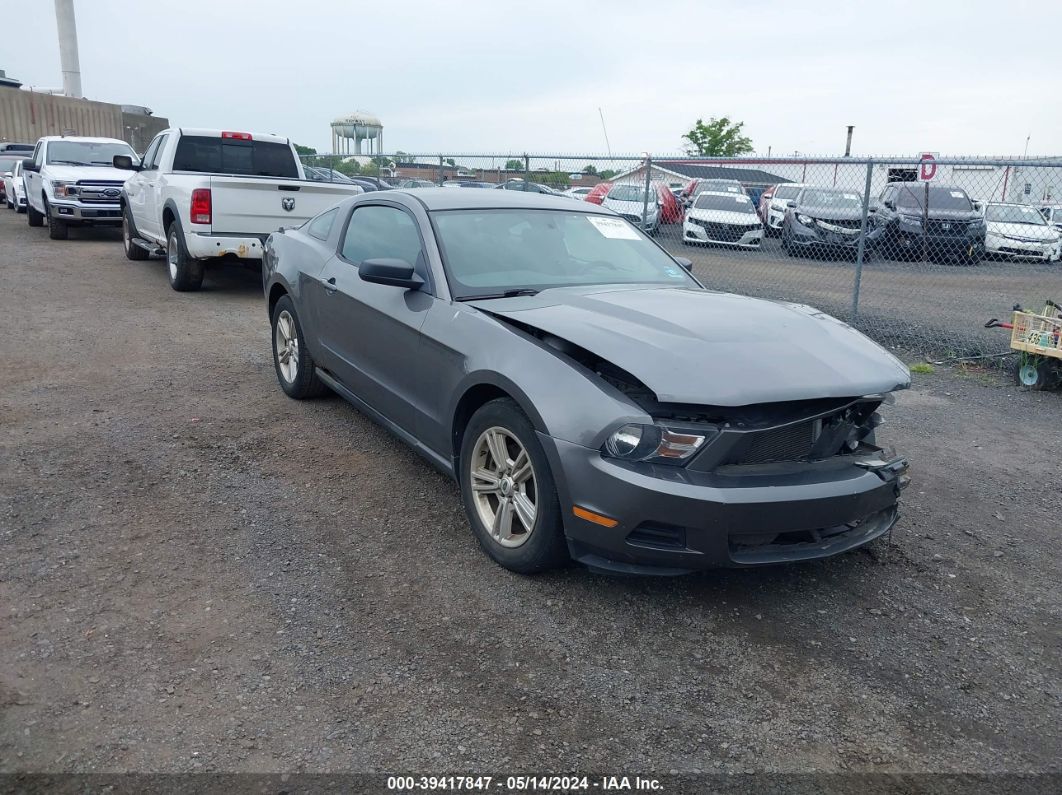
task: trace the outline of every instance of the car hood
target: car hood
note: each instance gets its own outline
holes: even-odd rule
[[[79,166],[57,165],[45,165],[45,169],[47,178],[53,180],[77,181],[82,180],[105,181],[115,181],[124,183],[133,173],[129,171],[103,166]]]
[[[959,210],[939,208],[935,208],[931,205],[927,215],[929,219],[947,221],[951,220],[958,221],[977,221],[982,220],[981,214],[976,211],[968,210]],[[897,210],[900,215],[922,217],[922,210],[916,207],[900,205]]]
[[[829,221],[861,221],[862,217],[862,213],[861,209],[855,209],[808,205],[798,205],[795,211],[809,216],[818,219]]]
[[[746,226],[760,225],[760,218],[754,213],[747,213],[695,208],[687,211],[687,218],[693,218],[718,223]]]
[[[988,232],[992,234],[1023,238],[1039,241],[1056,241],[1059,235],[1058,229],[1049,225],[1020,224],[994,221],[987,221]]]
[[[651,200],[646,204],[640,201],[636,202],[618,200],[606,198],[603,202],[603,206],[622,214],[634,214],[640,216],[645,206],[650,215],[657,210],[657,204],[655,200]]]
[[[613,285],[607,286],[547,289],[534,296],[470,302],[479,310],[549,333],[583,348],[634,376],[653,391],[660,402],[728,406],[882,393],[909,386],[910,373],[894,356],[849,326],[810,307],[697,289]]]

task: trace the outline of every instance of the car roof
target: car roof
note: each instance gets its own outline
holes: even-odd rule
[[[455,190],[443,188],[421,188],[414,191],[399,188],[388,192],[389,196],[397,194],[405,196],[419,202],[429,211],[462,209],[534,209],[557,210],[595,214],[616,215],[610,209],[590,203],[572,202],[568,197],[527,191],[499,190]]]
[[[95,143],[103,143],[128,144],[123,140],[106,137],[84,136],[43,136],[40,140],[45,142],[58,141],[84,142]]]

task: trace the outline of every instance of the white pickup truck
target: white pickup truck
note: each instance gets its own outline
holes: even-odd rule
[[[363,192],[356,184],[307,181],[293,144],[288,139],[267,134],[196,129],[166,129],[153,138],[140,163],[129,157],[114,157],[113,166],[135,172],[126,180],[121,197],[124,248],[127,258],[141,261],[153,253],[166,254],[170,284],[177,291],[198,290],[202,283],[205,262],[216,257],[262,260],[262,246],[267,236],[282,227],[297,226],[354,193]]]

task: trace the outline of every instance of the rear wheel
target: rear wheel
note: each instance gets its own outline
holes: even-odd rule
[[[532,424],[513,400],[502,398],[485,403],[472,417],[463,435],[460,456],[460,478],[463,504],[477,540],[490,557],[505,568],[524,574],[541,572],[562,564],[567,558],[558,497],[549,464]]]
[[[172,288],[177,291],[195,291],[201,288],[203,277],[203,263],[191,258],[185,249],[179,223],[174,219],[167,231],[167,255],[168,277]]]
[[[133,242],[133,238],[138,236],[135,229],[128,206],[123,209],[123,221],[122,228],[123,246],[126,257],[130,260],[142,261],[148,259],[150,253],[145,249]]]
[[[305,343],[305,339],[292,300],[285,294],[275,305],[271,320],[274,364],[279,383],[286,394],[295,399],[303,399],[320,396],[326,392],[327,388],[317,375],[315,363],[312,356]]]

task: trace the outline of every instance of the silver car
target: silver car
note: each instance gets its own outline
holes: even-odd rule
[[[650,185],[648,192],[643,184],[621,183],[611,187],[602,202],[603,206],[613,210],[626,219],[652,234],[657,232],[660,222],[660,200],[655,186]]]
[[[426,188],[354,196],[297,228],[274,233],[266,240],[263,273],[277,379],[284,392],[297,400],[335,391],[457,481],[471,528],[488,555],[508,569],[531,574],[574,559],[595,569],[623,573],[674,574],[716,566],[749,566],[822,557],[853,549],[889,531],[897,517],[897,498],[907,482],[905,459],[885,455],[874,439],[881,406],[910,381],[902,363],[853,328],[807,306],[760,300],[708,290],[689,272],[690,261],[674,258],[641,230],[607,208],[528,192]]]

